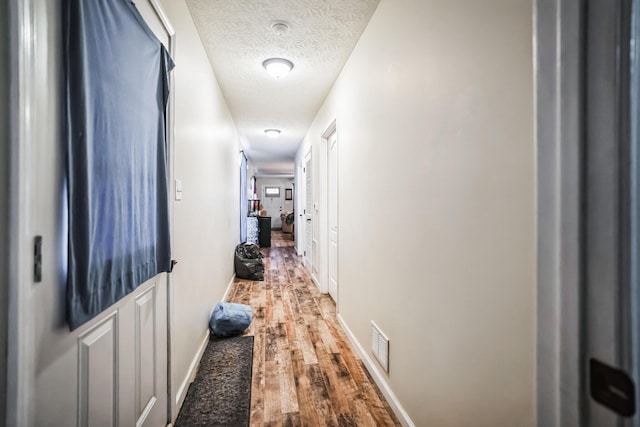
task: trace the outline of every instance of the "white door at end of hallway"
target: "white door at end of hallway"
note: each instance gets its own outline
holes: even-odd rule
[[[338,168],[337,135],[335,130],[328,138],[328,179],[329,183],[328,188],[328,224],[329,246],[329,293],[336,303],[338,302]]]
[[[283,186],[277,186],[263,185],[262,190],[262,203],[267,216],[271,217],[271,225],[272,229],[277,229],[282,227],[282,224],[280,216],[283,208],[282,202],[283,198]]]

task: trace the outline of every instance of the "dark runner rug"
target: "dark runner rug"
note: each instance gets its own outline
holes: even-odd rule
[[[245,336],[222,339],[213,337],[209,342],[202,357],[199,368],[194,381],[190,386],[176,422],[175,427],[200,426],[249,426],[251,389],[253,349],[253,336]]]

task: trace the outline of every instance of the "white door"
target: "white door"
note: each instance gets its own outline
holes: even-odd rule
[[[305,239],[304,260],[305,264],[310,271],[312,268],[312,250],[313,232],[312,221],[313,199],[313,191],[312,184],[313,186],[312,173],[312,157],[310,151],[305,158],[305,165],[303,170],[305,182],[305,206],[303,214],[304,218]]]
[[[329,293],[337,304],[338,298],[338,155],[337,134],[335,129],[328,139],[328,214],[329,255]]]
[[[20,385],[25,394],[16,397],[25,409],[18,415],[19,425],[57,426],[164,426],[167,422],[167,276],[163,273],[153,278],[92,320],[70,333],[65,320],[65,293],[66,237],[63,189],[64,165],[62,147],[61,81],[63,69],[61,48],[62,21],[60,0],[48,2],[30,1],[34,14],[19,26],[36,31],[35,35],[27,34],[22,42],[23,49],[33,48],[33,55],[27,55],[25,80],[30,87],[24,94],[20,124],[25,131],[20,143],[20,158],[24,167],[20,191],[26,202],[21,209],[20,245],[28,250],[23,259],[32,259],[34,236],[42,236],[42,281],[35,284],[31,273],[23,274],[20,282],[19,319],[20,349],[14,349],[18,356],[18,378],[25,380]],[[168,47],[169,36],[149,0],[138,0],[136,4],[150,26]]]
[[[277,229],[282,227],[280,215],[282,211],[283,195],[283,186],[263,185],[262,190],[262,202],[267,216],[271,217],[271,225],[272,229]]]

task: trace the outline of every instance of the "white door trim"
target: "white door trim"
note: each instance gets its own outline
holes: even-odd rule
[[[32,338],[34,334],[30,300],[32,287],[30,242],[31,238],[31,226],[29,193],[30,186],[30,143],[33,137],[34,85],[36,61],[35,54],[35,33],[34,0],[10,0],[11,32],[13,42],[10,49],[11,77],[15,83],[12,94],[11,121],[17,125],[12,128],[11,147],[11,177],[15,190],[10,197],[10,212],[11,236],[8,329],[7,392],[7,425],[32,426],[34,421],[32,393],[34,389],[35,374],[34,357],[31,346]]]
[[[10,58],[11,22],[8,2],[1,2],[0,7],[0,57],[9,58],[0,65],[0,199],[10,201],[12,193],[10,186],[11,160],[11,149],[10,142],[13,138],[10,133],[12,128],[10,117],[12,111],[13,103],[11,96],[11,62]],[[8,302],[8,286],[4,285],[0,290],[0,370],[0,396],[4,396],[0,402],[0,423],[5,423],[7,397],[7,340],[8,328],[7,324]],[[0,283],[10,284],[10,260],[11,252],[10,234],[11,202],[0,204]]]
[[[535,133],[537,164],[537,320],[537,426],[562,427],[581,426],[580,306],[581,302],[580,279],[580,231],[582,87],[582,22],[584,9],[582,3],[560,0],[535,0],[534,12]]]
[[[169,78],[169,86],[170,90],[167,108],[167,138],[169,162],[169,184],[167,190],[168,191],[170,232],[171,236],[175,236],[175,198],[173,197],[172,186],[176,179],[175,166],[176,151],[175,136],[175,82],[174,73],[170,73]],[[171,423],[173,419],[177,417],[178,409],[173,398],[173,391],[174,389],[172,367],[172,333],[175,322],[175,315],[173,274],[166,274],[166,296],[167,312],[166,310],[167,344],[167,424]],[[169,46],[166,47],[171,57],[175,59],[176,47],[176,33],[166,13],[158,0],[149,0],[155,12],[162,23],[168,36],[169,42]]]

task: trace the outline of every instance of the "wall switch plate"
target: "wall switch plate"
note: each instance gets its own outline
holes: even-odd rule
[[[178,200],[182,200],[182,181],[178,179],[175,179],[175,200],[180,201]]]

